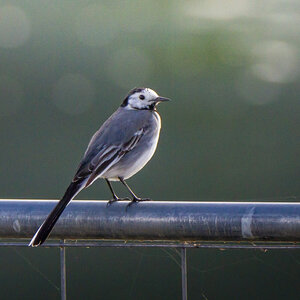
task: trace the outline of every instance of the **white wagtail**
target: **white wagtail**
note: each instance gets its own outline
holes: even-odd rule
[[[30,242],[29,246],[37,246],[41,244],[46,240],[55,224],[65,208],[72,199],[83,189],[91,185],[96,179],[101,178],[105,179],[112,193],[113,199],[108,202],[108,205],[115,201],[122,200],[129,200],[129,198],[119,198],[114,191],[110,181],[120,181],[128,190],[132,197],[130,204],[135,202],[149,200],[138,197],[130,188],[125,181],[143,168],[153,155],[156,149],[159,137],[161,126],[161,119],[156,109],[156,105],[161,102],[168,101],[168,98],[161,97],[154,91],[148,88],[134,88],[129,93],[121,105],[117,110],[100,128],[93,136],[81,161],[77,171],[71,183],[67,189],[63,197],[58,203],[37,231]]]

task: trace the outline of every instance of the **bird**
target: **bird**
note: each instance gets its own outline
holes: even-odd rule
[[[156,150],[160,134],[161,126],[161,119],[156,108],[159,103],[166,102],[170,100],[169,98],[161,97],[153,89],[141,87],[130,90],[118,109],[107,119],[96,133],[92,137],[77,169],[76,173],[61,199],[35,233],[28,246],[36,247],[44,243],[63,211],[73,198],[82,190],[88,187],[97,179],[101,178],[105,180],[112,194],[112,199],[106,204],[111,205],[114,201],[130,200],[129,198],[119,198],[113,189],[111,182],[116,181],[121,182],[125,186],[132,197],[127,207],[136,202],[151,200],[148,198],[141,198],[137,196],[125,181],[141,170],[152,157]]]

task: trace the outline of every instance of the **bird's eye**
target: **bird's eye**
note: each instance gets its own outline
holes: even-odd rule
[[[144,100],[145,98],[145,96],[143,95],[141,95],[140,94],[139,99]]]

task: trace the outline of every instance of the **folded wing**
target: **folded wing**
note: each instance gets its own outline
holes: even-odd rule
[[[97,178],[101,176],[115,164],[122,159],[123,156],[130,151],[135,148],[138,143],[142,137],[144,133],[144,128],[140,128],[127,142],[111,145],[104,144],[100,147],[93,147],[99,149],[97,153],[94,153],[88,157],[84,157],[82,162],[79,167],[77,172],[74,177],[73,182],[76,182],[85,178],[87,179],[85,186],[86,188],[93,183]]]

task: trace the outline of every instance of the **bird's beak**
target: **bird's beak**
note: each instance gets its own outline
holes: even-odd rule
[[[163,97],[159,97],[161,96],[157,97],[154,101],[156,103],[164,102],[171,101],[171,99]]]

